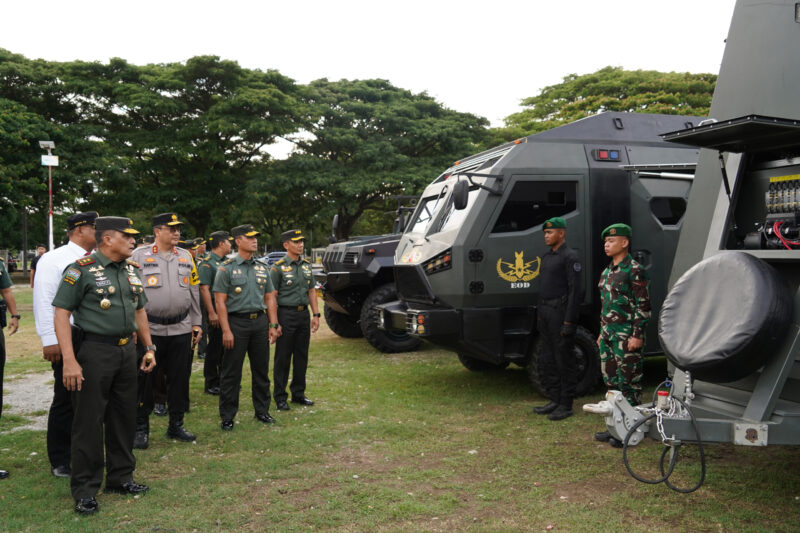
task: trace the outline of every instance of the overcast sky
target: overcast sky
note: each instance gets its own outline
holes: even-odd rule
[[[485,116],[497,127],[507,115],[520,110],[519,101],[572,73],[585,74],[609,65],[633,69],[718,73],[735,0],[562,0],[492,1],[410,0],[391,2],[378,0],[228,1],[141,0],[134,2],[109,0],[35,1],[3,1],[0,13],[0,47],[33,59],[105,61],[116,56],[135,64],[180,62],[197,55],[216,55],[250,68],[275,69],[301,83],[325,77],[332,80],[382,78],[414,92],[425,91],[449,108]]]

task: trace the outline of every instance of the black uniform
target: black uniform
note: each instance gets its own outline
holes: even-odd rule
[[[573,352],[575,328],[579,317],[581,263],[575,251],[564,243],[556,250],[551,250],[543,255],[540,274],[540,290],[538,306],[538,328],[541,345],[538,361],[538,367],[541,384],[550,400],[570,409],[576,392],[577,378],[576,360]],[[565,326],[564,322],[570,322],[572,326]]]

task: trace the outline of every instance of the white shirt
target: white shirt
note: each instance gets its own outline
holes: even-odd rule
[[[41,339],[43,347],[58,344],[54,329],[54,308],[52,304],[66,267],[87,254],[87,250],[70,240],[66,245],[57,248],[42,255],[37,264],[35,272],[33,298],[33,309],[37,333]]]

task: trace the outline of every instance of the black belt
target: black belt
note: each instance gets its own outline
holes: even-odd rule
[[[267,312],[264,310],[259,310],[259,311],[248,313],[228,313],[228,315],[233,317],[253,320],[261,316]]]
[[[305,311],[308,309],[308,305],[292,306],[279,305],[278,307],[282,309],[288,309],[298,311]]]
[[[170,325],[177,324],[183,321],[189,314],[189,309],[182,314],[171,317],[160,317],[148,315],[148,321],[155,324],[162,325]]]
[[[118,346],[122,346],[127,345],[131,341],[133,336],[129,335],[124,337],[119,337],[99,335],[94,334],[90,333],[85,333],[83,340],[86,342],[95,342],[104,344],[108,344]]]
[[[540,305],[544,305],[554,307],[560,306],[566,304],[568,297],[566,295],[559,298],[549,299],[541,299],[539,302]]]

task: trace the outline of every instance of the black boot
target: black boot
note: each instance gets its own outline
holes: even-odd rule
[[[183,425],[183,420],[170,420],[170,422],[166,434],[168,438],[170,438],[185,442],[196,441],[196,436],[185,429]]]
[[[548,416],[547,418],[552,421],[556,421],[566,419],[574,414],[571,405],[558,405]]]
[[[133,449],[147,449],[149,446],[149,420],[144,420],[138,419],[136,429],[134,441],[133,445]]]
[[[550,401],[549,403],[543,406],[534,407],[533,413],[542,415],[552,413],[559,406],[556,402]]]
[[[608,442],[612,437],[612,436],[609,431],[605,431],[596,433],[595,432],[594,439],[600,442]]]

